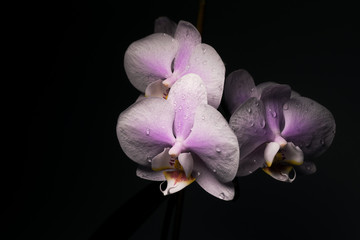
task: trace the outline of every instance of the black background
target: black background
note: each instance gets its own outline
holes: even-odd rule
[[[26,155],[20,159],[10,158],[11,167],[2,169],[10,175],[3,183],[10,191],[9,195],[4,193],[3,198],[11,200],[2,208],[1,217],[6,223],[3,231],[18,239],[88,239],[108,217],[115,213],[125,222],[131,218],[145,219],[132,228],[118,221],[117,234],[135,239],[160,239],[167,200],[157,190],[151,195],[135,200],[134,196],[151,183],[135,176],[136,165],[124,155],[117,141],[115,130],[118,115],[136,100],[138,93],[128,80],[123,67],[124,52],[132,42],[153,33],[153,21],[160,16],[167,16],[176,22],[186,20],[196,25],[199,1],[139,1],[128,3],[121,1],[102,1],[97,3],[69,2],[41,2],[22,5],[12,18],[16,25],[13,30],[17,37],[15,42],[17,73],[22,74],[14,80],[16,93],[12,99],[20,102],[15,111],[21,115],[20,122],[15,128],[21,132],[15,136],[16,153],[25,151]],[[277,182],[261,171],[239,179],[239,198],[232,202],[224,202],[209,195],[195,183],[186,188],[180,239],[262,239],[266,238],[315,239],[354,239],[358,236],[359,214],[360,164],[358,151],[359,125],[358,89],[356,85],[359,79],[359,28],[355,5],[348,5],[342,1],[335,3],[312,1],[288,1],[284,3],[265,3],[258,1],[209,1],[205,5],[203,42],[213,46],[225,62],[226,75],[240,68],[248,70],[256,82],[273,81],[289,84],[302,95],[313,99],[325,106],[333,113],[337,126],[336,138],[328,151],[316,160],[318,171],[314,175],[298,177],[292,184]],[[144,207],[151,209],[155,202],[151,199],[165,199],[149,218],[145,218]]]

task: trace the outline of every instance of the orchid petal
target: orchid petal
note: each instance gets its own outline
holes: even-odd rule
[[[230,119],[229,124],[232,129],[237,137],[240,147],[240,155],[242,160],[245,157],[250,153],[261,145],[270,140],[272,135],[268,128],[266,124],[265,114],[265,110],[262,102],[254,97],[249,99],[244,103],[237,108],[233,114]]]
[[[268,144],[262,144],[260,146],[245,157],[240,159],[239,164],[238,173],[237,171],[237,176],[245,176],[250,174],[254,172],[259,168],[263,168],[265,161],[264,156],[264,152],[267,145]]]
[[[284,138],[300,147],[306,156],[316,157],[323,153],[332,143],[335,133],[335,121],[333,116],[328,109],[316,102],[308,98],[302,97],[296,97],[289,100],[284,106],[284,110],[285,126],[281,133]]]
[[[302,165],[304,161],[304,156],[302,150],[297,146],[296,146],[291,142],[289,142],[281,151],[284,157],[284,158],[282,161],[292,165]]]
[[[169,90],[169,88],[168,88],[162,84],[162,80],[158,80],[149,84],[146,88],[145,93],[145,97],[157,97],[167,99],[168,94]]]
[[[261,95],[261,100],[263,101],[266,111],[267,123],[272,131],[275,135],[279,134],[284,125],[283,110],[283,106],[290,98],[291,92],[291,88],[287,85],[278,84],[270,86],[263,89]]]
[[[216,173],[216,176],[220,181],[225,182],[231,181],[235,176],[238,168],[239,152],[239,146],[236,137],[230,128],[227,122],[219,112],[209,105],[200,105],[196,111],[193,128],[189,136],[185,139],[183,143],[187,150],[197,155],[202,159],[206,166]]]
[[[265,162],[268,167],[271,167],[272,164],[275,156],[278,152],[280,148],[280,145],[276,142],[269,142],[266,147],[264,152],[264,156]]]
[[[172,194],[181,190],[195,181],[195,178],[191,176],[188,179],[186,176],[184,171],[181,171],[175,170],[173,171],[164,171],[163,173],[167,181],[167,188],[163,190],[161,187],[163,186],[160,186],[160,189],[164,195],[167,195]]]
[[[166,179],[164,175],[161,171],[153,171],[151,168],[139,165],[136,171],[136,175],[141,178],[144,179],[154,181],[165,181]]]
[[[170,155],[169,154],[169,149],[171,148],[165,148],[163,152],[160,153],[153,158],[151,162],[151,166],[153,171],[162,171],[168,169],[174,169],[175,159],[172,159]]]
[[[155,20],[154,28],[154,32],[157,33],[165,33],[173,37],[174,37],[175,32],[177,27],[177,24],[168,18],[166,17],[160,17]]]
[[[235,194],[234,186],[233,186],[232,182],[228,182],[224,183],[219,181],[215,173],[206,166],[200,158],[195,155],[193,155],[194,159],[194,167],[193,174],[196,178],[196,182],[207,192],[212,195],[220,199],[228,201],[233,199]]]
[[[218,53],[210,46],[206,44],[198,44],[194,49],[191,55],[189,62],[189,68],[187,72],[194,73],[198,74],[204,82],[207,90],[209,104],[217,109],[220,104],[223,92],[225,75],[225,67],[223,62]]]
[[[175,140],[175,139],[172,133],[172,128],[174,117],[174,112],[171,105],[166,100],[158,98],[146,98],[135,103],[119,115],[116,131],[118,139],[123,150],[128,157],[139,164],[146,166],[150,164],[149,160],[164,150],[164,148],[171,146]]]
[[[178,42],[170,36],[164,33],[155,33],[132,43],[125,52],[124,61],[124,65],[126,73],[130,81],[139,91],[144,92],[147,86],[151,83],[158,80],[167,78],[172,75],[172,70],[171,68],[172,62],[175,57],[179,47]]]
[[[250,98],[253,97],[257,97],[257,91],[252,77],[246,70],[240,69],[229,74],[225,80],[225,84],[224,99],[228,108],[229,112],[232,114],[238,106],[239,106]]]
[[[178,156],[178,160],[181,165],[182,166],[187,178],[189,178],[193,170],[193,159],[191,153],[182,153]]]
[[[181,72],[183,72],[187,68],[190,56],[195,46],[201,43],[201,36],[197,29],[190,23],[185,21],[180,21],[178,24],[174,37],[179,43],[179,48],[176,55],[174,65],[174,70]]]
[[[187,74],[180,79],[174,84],[170,90],[168,97],[168,101],[173,105],[175,110],[174,131],[177,138],[185,139],[189,135],[194,122],[195,111],[198,105],[203,104],[207,104],[207,96],[206,89],[201,79],[198,75],[194,74]]]
[[[263,168],[264,172],[265,172],[272,177],[277,180],[290,183],[294,181],[296,177],[296,172],[293,166],[285,165],[276,165],[276,168],[275,166],[271,167]],[[290,172],[293,172],[293,176],[289,175],[292,173]]]
[[[295,166],[296,170],[302,174],[308,175],[311,174],[315,173],[317,169],[315,164],[313,162],[309,161],[304,161],[302,165],[298,166]]]

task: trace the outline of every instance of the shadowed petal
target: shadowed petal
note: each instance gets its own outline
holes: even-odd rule
[[[177,24],[168,18],[163,16],[164,17],[160,17],[155,20],[154,28],[154,32],[157,33],[165,33],[173,37],[174,37],[177,25]]]
[[[265,114],[265,110],[262,102],[257,99],[258,98],[253,97],[248,100],[236,109],[230,119],[229,124],[232,129],[237,137],[240,148],[240,155],[242,160],[245,157],[250,153],[261,145],[271,140],[272,134],[268,128],[266,124]]]
[[[169,88],[166,87],[162,82],[162,80],[158,80],[149,84],[146,88],[145,93],[145,97],[157,97],[167,99],[167,97],[169,92]]]
[[[189,178],[193,170],[193,159],[191,153],[181,153],[178,157],[178,161],[179,161],[187,177]]]
[[[237,176],[245,176],[250,174],[257,170],[258,168],[262,168],[265,165],[264,152],[267,145],[265,144],[260,145],[260,146],[245,157],[240,159],[239,166],[237,174]]]
[[[165,181],[166,179],[164,175],[161,171],[153,171],[151,168],[139,165],[136,171],[136,175],[141,178],[144,179],[154,181]]]
[[[174,64],[174,70],[176,71],[183,72],[187,68],[190,56],[195,46],[201,43],[201,36],[197,29],[190,23],[185,21],[180,21],[178,24],[175,34],[174,38],[179,42],[179,49],[176,56]]]
[[[171,105],[166,100],[158,98],[146,98],[135,103],[119,115],[116,131],[118,139],[123,150],[128,157],[139,164],[147,166],[150,165],[151,158],[155,156],[174,143],[175,139],[173,135],[172,128],[174,116],[174,112]]]
[[[126,73],[130,81],[139,91],[144,92],[147,86],[154,81],[167,78],[171,76],[172,72],[171,66],[178,49],[178,42],[170,36],[164,33],[155,33],[132,43],[126,51],[124,58],[124,65]]]
[[[193,155],[194,157],[194,169],[193,174],[196,178],[196,182],[206,191],[216,197],[223,200],[231,200],[233,199],[235,194],[234,187],[232,183],[232,182],[223,183],[219,181],[215,173],[211,170],[203,163],[201,159],[195,155]]]
[[[225,82],[224,98],[229,111],[232,114],[238,106],[239,106],[250,98],[253,97],[257,97],[257,91],[252,77],[246,70],[240,69],[229,74],[226,79]]]
[[[316,157],[323,153],[332,143],[335,133],[335,121],[330,111],[318,103],[308,98],[302,97],[294,97],[287,102],[284,106],[284,111],[285,125],[281,135],[290,142],[291,142],[300,147],[306,156]]]
[[[199,76],[195,74],[187,74],[177,81],[175,83],[170,90],[168,97],[168,101],[174,106],[175,112],[174,130],[176,138],[180,137],[184,139],[188,136],[193,126],[195,113],[196,108],[201,104],[207,104],[207,96],[206,89],[203,82]]]
[[[272,177],[277,180],[290,183],[294,181],[296,177],[296,172],[293,166],[285,165],[278,165],[271,167],[263,168],[264,172],[265,172]]]
[[[212,47],[206,44],[198,44],[194,49],[191,55],[189,62],[189,67],[188,72],[195,73],[199,75],[204,82],[207,90],[209,106],[210,105],[218,109],[221,100],[224,86],[225,72],[225,68],[224,64],[219,55]]]
[[[261,99],[264,104],[266,112],[267,123],[269,127],[274,134],[279,134],[284,125],[283,110],[283,106],[290,98],[291,93],[291,89],[288,85],[276,84],[267,87],[263,89],[261,95]]]
[[[309,161],[304,161],[302,165],[298,166],[295,166],[297,172],[299,172],[299,173],[307,175],[315,173],[317,169],[315,164],[313,162]]]
[[[218,180],[225,182],[231,181],[235,176],[237,171],[239,158],[239,146],[236,137],[219,111],[208,105],[200,105],[196,111],[193,128],[188,138],[184,140],[184,145],[187,150],[198,155],[208,168],[214,172]]]

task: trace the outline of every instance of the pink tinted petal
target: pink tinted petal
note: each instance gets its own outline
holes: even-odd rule
[[[225,81],[225,85],[224,98],[229,111],[232,114],[238,106],[239,106],[247,100],[252,97],[257,97],[257,91],[252,77],[246,70],[240,69],[229,74]]]
[[[276,84],[275,85],[269,86],[263,89],[261,95],[261,99],[264,103],[267,119],[267,123],[272,132],[276,135],[278,135],[282,129],[284,125],[283,110],[283,106],[290,98],[291,93],[291,89],[288,85]]]
[[[171,76],[172,72],[171,66],[178,49],[178,42],[170,36],[164,33],[155,33],[132,43],[126,51],[124,58],[124,65],[126,73],[131,83],[140,91],[144,92],[147,86],[154,81],[167,78]]]
[[[163,16],[164,17],[160,17],[155,20],[154,28],[154,32],[157,33],[165,33],[173,37],[174,37],[177,26],[177,24],[168,18]]]
[[[235,194],[234,186],[233,186],[232,182],[228,182],[224,183],[219,181],[215,173],[211,170],[203,163],[201,159],[195,155],[194,156],[194,167],[193,174],[196,179],[196,182],[206,191],[210,194],[222,200],[224,200],[228,201],[233,199]]]
[[[225,182],[231,181],[235,176],[237,171],[239,158],[239,146],[236,137],[230,128],[227,122],[223,117],[220,112],[208,105],[200,105],[196,111],[193,128],[187,139],[185,139],[183,143],[187,150],[198,155],[208,168],[214,172],[218,180]]]
[[[261,145],[270,140],[272,136],[272,132],[268,128],[267,123],[266,125],[265,110],[262,101],[260,101],[254,97],[249,99],[235,110],[233,114],[230,119],[229,124],[232,129],[237,137],[240,148],[240,155],[242,159]]]
[[[278,85],[278,83],[274,82],[263,82],[265,83],[260,83],[260,84],[256,86],[258,97],[260,99],[263,89],[267,88],[266,87]],[[291,92],[291,98],[293,97],[300,96],[300,94],[293,90]]]
[[[171,105],[166,100],[158,98],[146,98],[135,103],[119,115],[116,131],[118,139],[123,150],[128,157],[139,164],[146,166],[150,166],[152,158],[164,150],[164,148],[171,146],[175,140],[172,130],[174,116],[174,112]]]
[[[195,73],[199,75],[204,82],[207,90],[208,96],[208,101],[210,105],[216,108],[220,105],[221,100],[224,86],[225,72],[225,67],[223,62],[218,53],[210,46],[206,44],[198,44],[194,49],[191,55],[189,62],[189,68],[187,72]]]
[[[188,65],[189,59],[195,46],[201,43],[201,36],[197,29],[190,23],[185,21],[180,21],[177,27],[174,38],[179,42],[179,48],[175,59],[174,66],[175,71],[182,72],[186,69]]]
[[[194,122],[195,111],[197,107],[201,104],[207,104],[207,96],[206,89],[203,82],[199,76],[195,74],[187,74],[177,81],[175,83],[171,88],[168,97],[168,101],[174,106],[175,112],[174,130],[176,138],[180,138],[185,139],[189,134]]]
[[[191,153],[181,153],[178,157],[179,162],[183,168],[186,175],[189,178],[193,170],[193,159]]]
[[[240,159],[239,166],[237,174],[237,176],[245,176],[250,174],[254,172],[259,168],[261,168],[265,166],[264,152],[267,145],[265,144],[260,145],[260,146],[245,157]]]
[[[315,101],[305,97],[294,97],[284,104],[284,111],[285,125],[281,135],[289,141],[300,147],[305,156],[309,156],[316,157],[323,153],[332,143],[335,133],[335,129],[336,127],[334,118],[330,111]]]
[[[166,179],[164,175],[161,171],[153,171],[151,168],[139,165],[136,171],[136,175],[141,178],[144,179],[154,181],[165,181]]]

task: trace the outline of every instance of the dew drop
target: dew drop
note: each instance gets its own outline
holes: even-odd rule
[[[181,111],[182,110],[182,106],[179,106],[178,110]]]
[[[249,107],[247,110],[248,113],[251,113],[252,111],[251,107],[250,109]]]
[[[221,149],[220,148],[216,148],[216,152],[219,153],[221,153]]]
[[[215,173],[218,171],[215,169],[212,170],[214,174]]]
[[[254,88],[251,88],[250,91],[253,92],[254,90]]]
[[[207,64],[207,60],[204,60],[203,63],[205,66]]]
[[[277,117],[277,113],[274,111],[272,111],[271,114],[272,117],[275,118]]]
[[[264,119],[263,119],[260,125],[261,128],[264,128],[266,125],[266,123]]]
[[[207,47],[202,47],[202,50],[205,55],[207,49],[205,48]]]
[[[255,163],[258,161],[255,159],[252,161]]]
[[[247,172],[250,174],[253,172],[250,170]]]
[[[325,143],[324,139],[321,139],[320,142],[321,145],[324,145]]]
[[[146,135],[149,136],[150,134],[150,129],[146,129]]]
[[[220,193],[219,196],[219,198],[223,200],[224,198],[225,200],[225,194],[224,193]]]
[[[205,120],[205,116],[202,116],[201,119],[204,120]]]
[[[289,106],[286,102],[283,106],[283,110],[288,110],[289,108]]]
[[[183,101],[184,100],[185,100],[186,97],[184,93],[182,96]]]
[[[197,172],[197,176],[200,176],[202,174],[199,172]]]
[[[147,162],[151,163],[152,162],[152,158],[149,156],[147,156]]]
[[[259,101],[255,102],[255,106],[259,106],[259,102],[257,102]]]
[[[251,121],[250,124],[251,128],[252,127],[254,126],[254,122]]]

